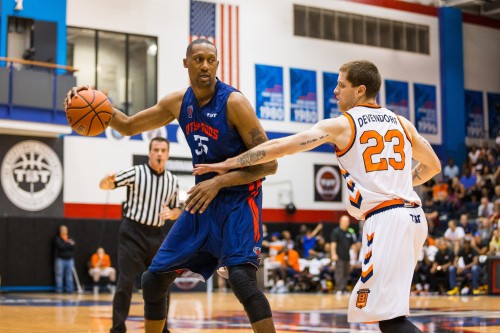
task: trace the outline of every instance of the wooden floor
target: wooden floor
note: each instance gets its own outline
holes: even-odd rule
[[[108,332],[111,324],[112,298],[111,294],[76,294],[72,295],[9,293],[2,293],[0,297],[0,332],[5,333],[21,332],[26,333],[73,333]],[[500,333],[500,297],[490,296],[416,296],[411,298],[412,320],[423,332],[469,332]],[[329,294],[266,294],[270,301],[276,326],[278,332],[378,332],[377,325],[356,325],[347,323],[346,312],[349,295],[340,296]],[[251,333],[252,331],[241,306],[232,294],[215,292],[211,295],[204,293],[173,293],[169,319],[169,327],[172,333],[186,332],[215,333]],[[127,326],[130,333],[143,332],[143,317],[142,298],[140,294],[134,294],[133,301]]]

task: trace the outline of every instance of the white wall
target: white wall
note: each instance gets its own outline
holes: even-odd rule
[[[369,59],[378,65],[383,78],[404,81],[429,84],[436,86],[438,111],[439,116],[440,95],[438,22],[437,17],[411,13],[345,1],[329,0],[294,1],[290,0],[224,1],[240,5],[240,89],[255,107],[255,78],[254,67],[256,63],[284,67],[285,110],[289,110],[290,104],[288,71],[290,67],[308,69],[317,71],[318,112],[322,114],[322,90],[321,71],[337,72],[340,65],[348,61],[362,58]],[[85,0],[68,0],[67,25],[72,26],[157,36],[159,45],[158,57],[158,97],[188,85],[187,71],[181,65],[189,38],[189,1],[171,0]],[[430,55],[425,55],[379,48],[293,36],[293,3],[427,25],[430,27]],[[97,186],[99,180],[106,172],[118,170],[131,165],[131,154],[147,154],[146,142],[130,140],[126,143],[111,142],[101,138],[84,138],[71,136],[65,138],[65,184],[64,201],[71,203],[118,203],[123,200],[125,192],[114,191],[111,195],[99,190]],[[291,183],[295,204],[300,209],[343,209],[342,204],[314,203],[313,164],[336,164],[334,155],[322,153],[304,153],[280,159],[278,174],[268,177],[265,185],[264,208],[279,208],[278,193]],[[497,66],[499,42],[495,47],[495,53],[491,57],[482,53],[480,61],[474,60],[488,45],[473,45],[483,31],[497,37],[499,32],[465,25],[464,38],[474,40],[465,42],[466,80],[467,88],[483,88],[479,84],[480,79],[486,77],[485,86],[489,81],[498,88],[500,75],[491,72],[487,65]],[[311,125],[288,122],[263,121],[264,128],[268,131],[291,133],[305,129]],[[185,146],[172,143],[171,156],[190,156]],[[188,189],[192,184],[192,177],[185,177],[183,186]],[[440,143],[441,138],[429,138],[432,143]],[[410,101],[414,98],[410,88]],[[90,156],[96,157],[94,163]]]

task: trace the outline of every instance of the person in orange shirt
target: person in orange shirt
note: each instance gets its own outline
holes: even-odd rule
[[[281,263],[280,267],[276,268],[275,273],[275,287],[286,289],[284,286],[287,278],[291,278],[299,274],[300,274],[299,253],[293,249],[290,249],[284,246],[281,251],[276,255],[275,260]],[[281,292],[280,289],[276,291]]]
[[[92,255],[90,265],[89,273],[92,277],[94,282],[94,293],[97,293],[99,291],[99,287],[97,284],[101,277],[108,277],[113,286],[116,280],[116,272],[115,268],[111,267],[111,261],[109,255],[105,253],[104,247],[98,247],[97,252]],[[114,287],[110,287],[111,291],[113,292]]]

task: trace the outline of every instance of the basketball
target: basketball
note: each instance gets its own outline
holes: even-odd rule
[[[95,136],[104,132],[108,126],[112,116],[113,108],[107,96],[101,92],[96,90],[89,89],[80,91],[74,97],[73,95],[70,106],[66,110],[66,115],[68,123],[73,129],[74,131],[83,136]]]

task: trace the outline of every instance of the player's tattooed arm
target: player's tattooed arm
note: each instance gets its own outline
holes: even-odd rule
[[[413,181],[417,180],[418,181],[422,179],[420,175],[421,171],[421,167],[422,168],[420,163],[418,163],[414,168],[412,171],[412,177]]]
[[[441,163],[429,142],[423,137],[419,134],[414,135],[413,149],[413,158],[419,162],[412,170],[412,182],[413,186],[421,185],[433,177],[441,171]]]
[[[316,142],[316,141],[324,139],[328,137],[330,135],[328,134],[325,134],[321,135],[317,138],[308,139],[300,143],[300,145],[304,146],[305,145]]]

